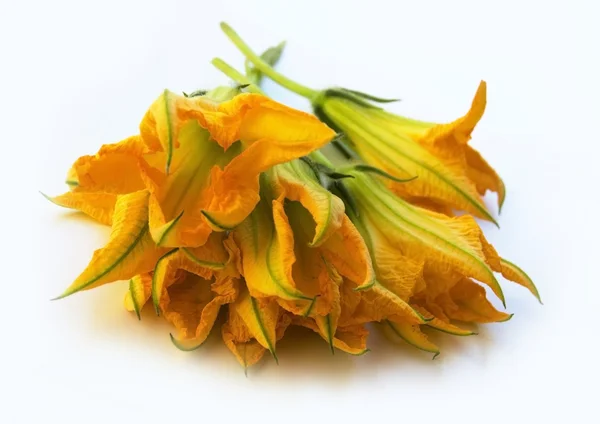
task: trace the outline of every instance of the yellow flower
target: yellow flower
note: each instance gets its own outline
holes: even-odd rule
[[[380,177],[366,174],[352,168],[342,171],[354,177],[344,180],[348,202],[354,206],[347,211],[364,239],[369,250],[378,284],[408,304],[424,318],[422,323],[407,320],[407,315],[388,316],[384,313],[370,316],[370,321],[384,321],[384,327],[419,348],[436,353],[440,353],[419,329],[424,325],[450,333],[462,335],[472,334],[451,324],[450,319],[477,322],[493,322],[507,320],[511,316],[495,310],[486,298],[484,289],[472,280],[488,285],[504,304],[503,292],[493,272],[501,273],[505,278],[525,287],[539,299],[539,294],[533,282],[521,269],[499,256],[495,250],[487,241],[474,219],[470,216],[450,217],[412,205],[395,195],[380,181]],[[384,298],[380,296],[374,300],[372,311],[384,311],[380,305]]]
[[[286,164],[277,166],[262,175],[261,182],[261,201],[249,217],[234,230],[234,238],[241,251],[243,274],[251,297],[258,299],[275,299],[280,308],[307,319],[296,322],[316,330],[331,345],[352,353],[361,353],[353,346],[336,341],[338,332],[346,331],[338,328],[340,309],[340,286],[344,278],[350,280],[358,290],[370,288],[373,283],[373,272],[367,249],[359,233],[344,212],[343,202],[320,185],[311,167],[305,162],[297,160]]]
[[[109,243],[97,251],[86,269],[60,297],[117,280],[127,279],[152,270],[159,258],[171,248],[187,247],[192,248],[204,245],[213,231],[221,232],[233,228],[247,217],[259,200],[259,174],[272,166],[306,154],[328,142],[335,133],[312,116],[289,108],[258,94],[240,94],[230,100],[218,102],[206,96],[186,97],[165,91],[152,105],[140,124],[140,134],[111,145],[104,145],[95,156],[85,156],[77,160],[68,174],[67,182],[72,190],[50,200],[62,206],[79,209],[103,223],[113,225]]]
[[[189,98],[166,92],[156,100],[141,124],[141,137],[151,153],[145,154],[142,163],[142,176],[150,192],[150,231],[156,243],[162,246],[198,246],[204,243],[211,231],[222,231],[231,229],[245,219],[258,202],[258,175],[272,166],[306,154],[328,142],[333,137],[333,132],[308,114],[291,109],[257,94],[241,94],[228,101],[218,104],[202,97]]]
[[[505,195],[504,185],[497,174],[476,150],[467,145],[472,131],[484,112],[486,101],[486,84],[482,82],[473,102],[471,109],[465,116],[447,124],[435,124],[409,119],[387,112],[374,103],[394,101],[382,99],[357,91],[340,88],[327,89],[319,92],[299,84],[274,71],[268,64],[255,54],[229,26],[222,22],[221,27],[226,34],[253,65],[272,80],[310,100],[317,115],[332,128],[344,134],[343,140],[348,148],[369,164],[377,167],[399,178],[419,177],[408,184],[387,183],[396,193],[413,202],[450,215],[456,210],[461,210],[482,218],[495,222],[494,218],[487,209],[481,197],[488,190],[498,192],[498,205],[501,206]]]
[[[222,336],[225,344],[244,368],[251,366],[260,360],[266,351],[270,351],[276,361],[275,345],[283,336],[286,329],[291,323],[291,316],[283,310],[274,299],[256,299],[250,296],[249,292],[244,288],[235,303],[229,305],[227,322],[222,326]]]
[[[163,315],[165,319],[174,325],[178,333],[177,337],[171,335],[172,342],[182,350],[193,350],[199,347],[207,338],[223,305],[232,303],[238,298],[240,285],[239,274],[236,269],[236,256],[227,246],[229,240],[224,239],[223,233],[213,233],[206,244],[198,248],[185,248],[175,249],[162,256],[151,273],[145,273],[131,278],[124,302],[126,309],[135,312],[140,319],[143,306],[152,298],[156,312]]]

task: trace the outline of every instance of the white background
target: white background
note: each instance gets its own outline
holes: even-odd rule
[[[600,306],[597,271],[591,272],[600,255],[597,201],[599,176],[599,13],[597,1],[517,1],[477,2],[375,1],[169,1],[1,1],[0,30],[2,235],[0,421],[5,423],[54,421],[61,422],[267,422],[508,422],[539,422],[553,418],[596,423],[599,373],[597,311]],[[438,337],[443,353],[433,362],[427,354],[373,337],[369,354],[356,359],[339,352],[332,357],[325,342],[309,332],[295,332],[278,344],[280,366],[267,358],[247,376],[222,344],[217,330],[206,346],[192,354],[178,351],[168,339],[169,327],[146,313],[141,322],[121,308],[125,285],[121,282],[50,303],[85,267],[93,250],[103,245],[109,230],[48,203],[37,190],[53,195],[63,192],[65,172],[77,157],[135,133],[144,111],[164,88],[189,91],[228,82],[208,62],[216,55],[241,68],[242,58],[219,30],[219,21],[228,21],[257,51],[283,40],[289,41],[279,70],[315,89],[337,85],[404,100],[390,107],[396,112],[432,121],[448,121],[466,112],[480,79],[488,81],[488,108],[471,141],[498,170],[509,189],[499,229],[483,223],[486,234],[501,254],[522,266],[536,282],[546,305],[541,306],[522,288],[504,283],[509,311],[516,314],[509,323],[482,326],[478,337],[464,338]],[[268,83],[267,92],[279,100],[308,111],[307,101]]]

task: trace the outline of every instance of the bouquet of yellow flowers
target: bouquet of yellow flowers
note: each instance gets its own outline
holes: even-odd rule
[[[113,229],[106,245],[94,253],[88,266],[58,298],[120,280],[130,280],[123,304],[139,318],[143,307],[152,308],[176,328],[170,339],[182,351],[200,348],[222,313],[222,339],[244,368],[258,362],[267,351],[277,360],[276,345],[290,326],[304,326],[316,332],[331,347],[358,356],[368,351],[367,339],[371,325],[437,357],[439,350],[425,335],[430,329],[460,336],[477,334],[459,324],[501,322],[513,316],[495,309],[486,297],[485,285],[505,304],[496,273],[526,288],[540,299],[537,289],[525,272],[498,254],[473,217],[496,221],[481,199],[486,190],[496,192],[500,208],[506,192],[499,175],[468,142],[486,106],[486,84],[481,82],[468,114],[448,124],[439,124],[393,115],[379,105],[390,100],[339,87],[317,91],[294,82],[272,69],[282,53],[283,43],[257,56],[230,27],[223,23],[221,28],[247,58],[244,75],[217,58],[212,63],[235,81],[235,85],[179,94],[166,90],[150,105],[139,125],[139,133],[116,143],[103,145],[96,154],[77,158],[67,175],[68,192],[48,199],[58,205],[78,210]],[[259,86],[265,76],[310,100],[315,115],[295,110],[266,97]]]

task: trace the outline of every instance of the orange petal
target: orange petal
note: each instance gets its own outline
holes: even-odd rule
[[[113,225],[109,241],[104,248],[95,251],[91,261],[86,268],[59,298],[65,297],[81,290],[87,290],[101,285],[119,280],[127,280],[139,274],[151,271],[164,250],[156,247],[149,234],[147,221],[148,217],[148,191],[139,191],[120,196],[117,201],[113,218]]]
[[[79,210],[89,216],[101,223],[107,225],[112,225],[112,219],[118,195],[113,193],[97,192],[79,192],[71,191],[58,196],[52,197],[44,195],[46,198],[57,205],[67,208]]]
[[[222,280],[213,283],[197,275],[189,273],[183,281],[169,287],[161,300],[161,310],[164,317],[175,326],[178,331],[178,338],[172,337],[173,342],[179,349],[188,351],[193,350],[202,345],[208,336],[215,322],[221,306],[235,301],[238,295],[238,281],[233,279]]]
[[[117,194],[125,194],[144,189],[144,185],[140,175],[138,163],[140,157],[145,152],[145,147],[138,136],[132,136],[117,143],[103,145],[95,155],[82,156],[74,163],[67,176],[67,183],[75,192],[103,192]]]

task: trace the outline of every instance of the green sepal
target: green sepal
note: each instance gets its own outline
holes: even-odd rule
[[[343,90],[356,96],[363,98],[363,99],[379,103],[390,103],[400,101],[400,99],[390,99],[382,98],[358,91],[344,88],[340,89]]]
[[[322,94],[323,97],[318,100],[322,101],[329,97],[336,97],[345,99],[350,101],[360,106],[371,109],[382,109],[375,105],[374,105],[364,98],[356,94],[351,91],[341,88],[331,88],[323,91]]]

